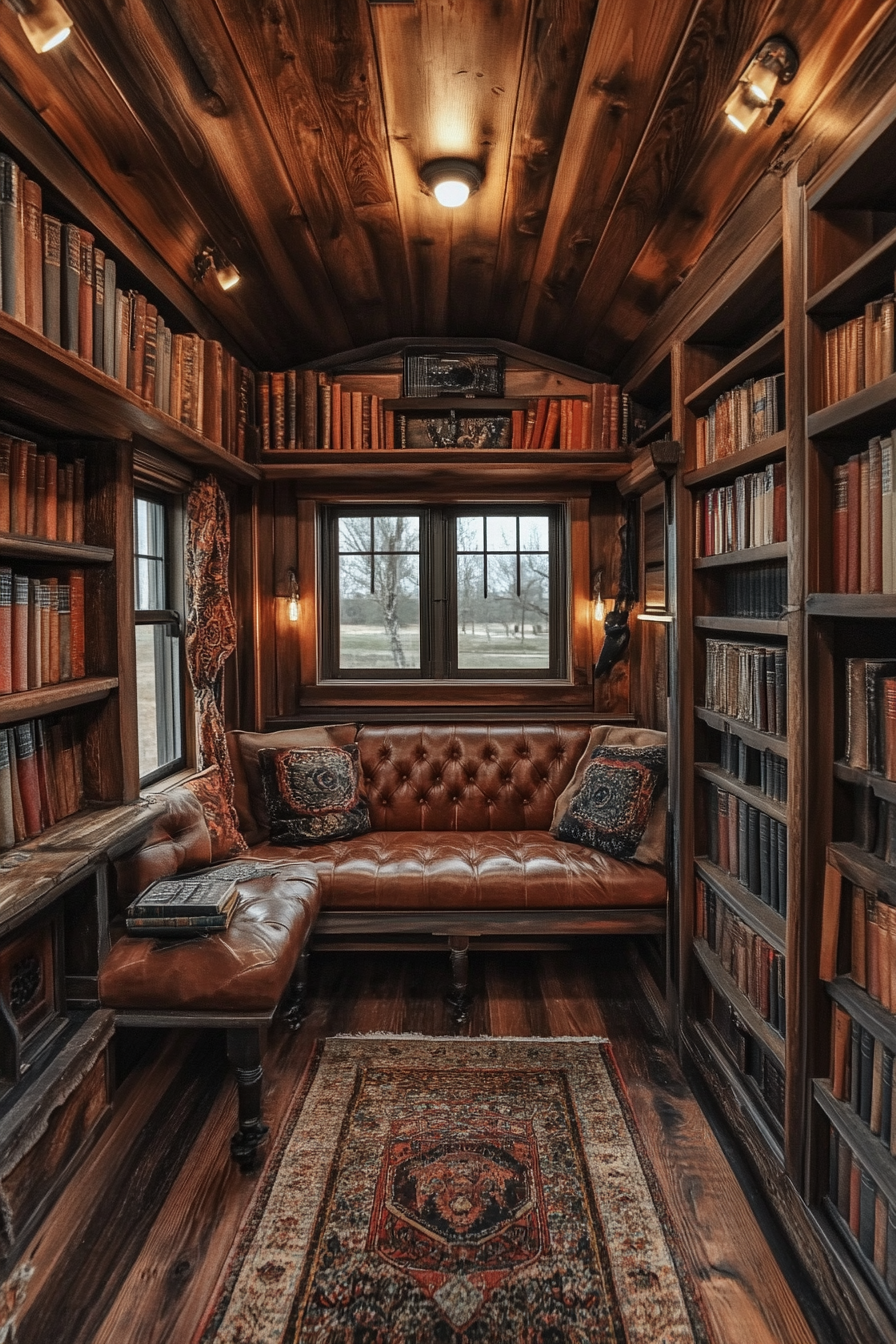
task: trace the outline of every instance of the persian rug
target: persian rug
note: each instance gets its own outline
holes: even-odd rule
[[[607,1043],[594,1039],[512,1039],[366,1036],[326,1040],[310,1087],[285,1128],[211,1313],[196,1336],[205,1344],[427,1344],[708,1344],[710,1337],[691,1284],[676,1253],[672,1229]]]

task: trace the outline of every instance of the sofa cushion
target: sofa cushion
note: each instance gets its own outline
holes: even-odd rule
[[[210,833],[212,852],[211,861],[215,863],[231,858],[247,850],[247,843],[237,828],[234,810],[225,797],[222,774],[219,766],[213,765],[186,781],[183,787],[197,798],[202,808]]]
[[[302,858],[314,864],[321,888],[323,910],[400,909],[521,910],[645,907],[664,905],[666,894],[665,876],[654,869],[620,861],[603,853],[557,840],[545,831],[518,830],[444,833],[414,831],[379,832],[302,850]],[[253,857],[282,857],[283,851],[269,845],[253,848]]]
[[[550,833],[556,836],[559,823],[566,814],[573,799],[579,792],[594,749],[602,745],[666,746],[667,736],[665,732],[628,726],[596,725],[592,729],[588,740],[569,782],[556,801],[550,826]],[[659,867],[664,866],[668,801],[668,789],[664,784],[655,797],[645,831],[632,861]]]
[[[243,861],[247,876],[238,882],[238,899],[228,930],[206,937],[177,941],[128,936],[119,921],[113,927],[114,943],[100,971],[98,986],[100,1002],[109,1008],[134,1009],[264,1012],[273,1010],[281,999],[320,907],[320,895],[315,873],[304,864],[293,862],[265,863]]]
[[[335,839],[348,838],[370,831],[369,810],[361,786],[357,745],[350,744],[342,747],[333,747],[262,749],[258,754],[268,813],[271,821],[270,843],[277,845],[314,845]]]
[[[571,801],[567,812],[557,825],[556,838],[589,846],[622,860],[632,860],[644,835],[653,805],[655,792],[666,772],[666,750],[662,747],[640,747],[627,744],[616,746],[600,745],[591,751],[580,791]]]
[[[310,727],[266,733],[257,733],[240,730],[228,732],[226,736],[235,780],[234,801],[242,833],[250,845],[267,837],[270,825],[257,753],[263,748],[318,747],[346,745],[355,741],[357,730],[355,723]]]
[[[457,724],[364,725],[358,730],[357,740],[374,831],[467,831],[548,830],[556,799],[568,783],[588,740],[590,723],[484,723]]]

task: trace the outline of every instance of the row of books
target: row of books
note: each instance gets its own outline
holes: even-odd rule
[[[825,405],[830,405],[862,389],[873,385],[894,372],[894,295],[889,294],[866,305],[863,314],[825,332]]]
[[[726,616],[756,619],[779,619],[787,610],[787,569],[786,562],[771,562],[763,564],[738,566],[725,571],[724,609]]]
[[[854,787],[854,844],[892,866],[896,866],[896,803],[876,797],[871,787]]]
[[[735,878],[744,887],[771,909],[787,917],[787,826],[751,804],[713,785],[707,785],[706,821],[707,825],[707,850],[710,861]]]
[[[43,212],[42,190],[8,155],[0,154],[0,246],[2,253],[0,304],[5,312],[96,368],[147,402],[239,456],[245,456],[246,432],[255,408],[254,373],[245,368],[216,341],[205,341],[195,333],[175,334],[153,304],[137,291],[119,288],[116,261],[96,245],[93,233]]]
[[[896,780],[896,661],[883,659],[847,658],[846,663],[847,729],[845,760],[852,768],[879,773],[892,780]]]
[[[67,714],[23,722],[11,728],[0,729],[0,850],[6,850],[27,839],[34,838],[58,821],[78,811],[83,797],[83,749],[80,725],[75,715]]]
[[[873,1269],[882,1286],[890,1294],[896,1294],[896,1206],[890,1207],[871,1175],[862,1165],[848,1144],[835,1127],[830,1125],[829,1203],[842,1221],[842,1225],[869,1268]]]
[[[769,749],[760,750],[749,746],[733,732],[725,731],[720,736],[720,763],[722,768],[743,784],[759,788],[765,795],[775,801],[787,803],[787,761]]]
[[[0,568],[0,694],[25,691],[85,677],[85,591],[83,570],[70,570],[67,583],[53,577],[45,581],[13,573],[9,567]]]
[[[783,1126],[785,1101],[785,1083],[783,1071],[771,1055],[761,1047],[743,1023],[736,1011],[725,997],[710,988],[709,1018],[716,1032],[740,1073],[752,1083],[771,1115]]]
[[[786,541],[786,470],[784,461],[766,465],[763,470],[739,476],[731,484],[715,488],[698,495],[695,500],[695,555],[699,557],[723,554]]]
[[[833,588],[836,593],[896,593],[896,450],[892,436],[872,438],[866,449],[849,457],[846,463],[835,465],[833,475]]]
[[[785,991],[785,958],[742,921],[710,887],[697,880],[695,936],[705,939],[719,958],[720,962],[765,1021],[783,1036],[786,1024]]]
[[[0,433],[0,532],[83,543],[85,534],[85,458],[78,458],[70,462],[60,461],[56,453],[39,453],[34,442]]]
[[[786,650],[782,647],[771,648],[734,641],[706,639],[705,706],[708,710],[734,718],[757,729],[782,736],[786,735],[787,683]]]
[[[722,394],[709,409],[706,416],[698,418],[696,422],[696,458],[698,468],[729,456],[777,433],[783,418],[779,414],[779,402],[783,395],[784,373],[749,380]]]
[[[833,1004],[832,1037],[831,1091],[838,1100],[846,1102],[878,1139],[896,1155],[896,1129],[892,1126],[893,1108],[893,1052],[838,1004]]]
[[[896,905],[889,902],[883,893],[866,890],[855,884],[846,884],[850,889],[850,975],[854,982],[889,1011],[896,1012]]]

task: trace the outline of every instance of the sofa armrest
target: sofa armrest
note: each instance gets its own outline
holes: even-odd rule
[[[212,838],[201,804],[190,790],[175,787],[162,796],[165,805],[155,819],[152,827],[139,849],[121,859],[115,866],[117,880],[118,908],[122,908],[151,882],[156,879],[209,866],[212,860]]]

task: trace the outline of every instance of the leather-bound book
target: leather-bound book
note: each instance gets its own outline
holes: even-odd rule
[[[83,804],[85,793],[84,787],[83,736],[83,724],[81,718],[75,714],[66,715],[72,744],[72,753],[74,810],[79,810]]]
[[[13,439],[10,435],[0,434],[0,532],[10,532],[10,486],[13,450]]]
[[[13,533],[21,535],[25,533],[27,522],[27,442],[20,438],[13,438],[11,444],[10,499],[10,529]]]
[[[881,567],[882,591],[886,593],[896,593],[896,461],[896,450],[894,446],[893,435],[889,435],[881,439],[881,546],[882,552]]]
[[[322,449],[329,449],[331,444],[332,424],[333,386],[327,379],[325,374],[321,373],[318,389],[319,404],[318,409],[318,441],[317,446]]]
[[[765,813],[760,810],[758,814],[759,836],[759,881],[760,887],[759,894],[764,903],[768,905],[772,905],[772,892],[770,872],[771,864],[770,825],[771,818]]]
[[[55,453],[47,453],[46,458],[46,535],[47,539],[57,539],[58,533],[58,459]]]
[[[16,725],[14,729],[16,749],[18,780],[24,818],[25,834],[27,838],[32,838],[41,833],[41,821],[40,792],[34,739],[33,726],[30,720]]]
[[[12,612],[13,578],[10,567],[3,565],[0,569],[0,694],[8,694],[13,690],[12,671]]]
[[[330,433],[330,441],[322,446],[334,451],[341,451],[342,443],[342,429],[343,395],[340,383],[334,382],[331,386],[330,404],[331,408]]]
[[[71,815],[78,810],[80,802],[76,778],[75,753],[75,744],[72,729],[72,715],[62,715],[60,723],[61,752],[58,767],[63,777],[66,809],[64,815]]]
[[[878,904],[874,892],[865,892],[865,935],[867,991],[877,1001],[881,1000],[880,983],[880,926],[878,922]]]
[[[556,398],[550,398],[541,442],[539,446],[541,451],[551,450],[557,446],[557,438],[559,426],[560,401]]]
[[[837,953],[840,929],[843,878],[838,869],[830,864],[826,864],[823,897],[819,977],[825,981],[832,981],[837,975]]]
[[[845,593],[849,591],[848,556],[849,534],[848,487],[848,468],[845,463],[835,466],[833,476],[833,591],[837,593]]]
[[[315,450],[319,444],[317,419],[318,383],[317,370],[302,370],[302,414],[303,418],[302,435],[302,445],[307,450]]]
[[[60,221],[52,216],[44,215],[42,219],[42,264],[43,286],[43,331],[48,338],[58,345],[62,344],[61,329],[61,274],[62,252],[62,226]]]
[[[865,697],[867,728],[867,746],[868,768],[882,773],[884,761],[884,709],[882,683],[885,678],[896,675],[896,661],[891,661],[876,659],[866,659],[865,664]]]
[[[882,1072],[883,1062],[883,1046],[880,1040],[872,1038],[871,1098],[870,1105],[869,1125],[874,1135],[879,1136],[881,1129],[882,1091],[883,1076]]]
[[[838,1149],[838,1178],[836,1196],[837,1207],[843,1218],[848,1221],[850,1203],[852,1163],[852,1154],[844,1140],[840,1139],[837,1131],[832,1128],[831,1133],[831,1141]]]
[[[37,451],[36,444],[28,442],[25,448],[26,457],[25,492],[25,515],[24,526],[21,530],[27,535],[31,536],[35,535],[36,519],[36,467]]]
[[[72,540],[77,543],[83,543],[85,538],[85,528],[86,506],[85,496],[86,484],[85,478],[86,470],[86,458],[76,458],[72,465]]]
[[[117,309],[116,305],[117,285],[117,269],[115,261],[107,256],[104,262],[102,363],[102,367],[107,375],[114,378],[117,372],[116,357],[116,337]]]
[[[298,406],[299,407],[297,371],[293,368],[286,371],[284,376],[285,392],[285,445],[288,450],[295,451],[299,443]],[[328,449],[332,446],[329,441],[324,441],[321,446]],[[331,395],[333,390],[331,386]]]
[[[24,276],[25,320],[28,326],[37,332],[43,332],[43,246],[41,222],[42,218],[42,193],[38,183],[26,178],[23,182],[24,227]]]
[[[587,451],[591,451],[593,446],[593,406],[591,400],[585,400],[582,404],[582,431],[581,438],[583,450]]]
[[[270,451],[272,446],[271,423],[271,374],[266,371],[260,371],[256,377],[256,419],[259,429],[260,448],[264,452]]]
[[[867,986],[866,934],[865,911],[865,893],[863,888],[853,885],[851,907],[851,945],[850,974],[855,983],[864,988]]]
[[[534,451],[540,450],[542,445],[547,417],[549,398],[539,396],[536,400],[536,407],[531,442],[528,446]],[[596,384],[595,386],[605,386]]]
[[[24,242],[19,225],[20,205],[21,173],[17,164],[7,154],[0,154],[0,301],[5,312],[14,317],[19,316],[18,309],[21,303],[18,293],[20,266],[20,250]]]
[[[340,418],[341,434],[340,443],[336,446],[343,452],[351,451],[352,447],[352,395],[349,391],[341,390],[341,413]]]
[[[57,584],[57,596],[59,627],[59,682],[71,681],[72,675],[71,644],[71,606],[70,589],[68,584]]]
[[[17,767],[17,758],[14,729],[10,728],[6,732],[10,770],[10,787],[12,798],[13,819],[15,842],[20,844],[26,837],[25,821]]]
[[[872,1179],[866,1171],[862,1168],[860,1191],[859,1241],[862,1252],[869,1261],[873,1260],[874,1246],[874,1228],[876,1189]]]
[[[128,347],[126,386],[138,396],[142,396],[144,369],[146,314],[147,307],[145,296],[134,291],[130,291],[130,331]]]
[[[788,898],[787,873],[788,859],[788,833],[786,825],[778,823],[776,849],[777,853],[779,913],[786,918]]]
[[[155,405],[155,387],[158,369],[158,354],[157,350],[158,332],[158,314],[155,306],[147,302],[144,327],[144,351],[142,385],[139,395],[151,405]]]
[[[286,446],[286,438],[285,375],[281,372],[274,372],[269,375],[270,397],[270,448],[275,451],[283,451]]]
[[[867,707],[865,697],[865,660],[861,658],[848,658],[846,662],[847,720],[846,760],[848,765],[856,769],[868,770],[868,734]]]
[[[192,345],[193,357],[193,383],[190,403],[188,423],[197,433],[201,433],[204,414],[204,358],[205,344],[197,334],[190,334],[189,339]]]
[[[361,451],[370,451],[372,447],[371,412],[371,399],[369,394],[362,394],[361,409]]]
[[[582,451],[585,446],[583,438],[583,425],[584,401],[576,397],[572,402],[571,447],[572,451]]]
[[[846,1100],[847,1070],[851,1024],[851,1019],[843,1008],[836,1004],[833,1007],[831,1085],[833,1095],[840,1100]]]
[[[851,1023],[850,1044],[850,1084],[849,1103],[852,1110],[858,1115],[861,1103],[862,1069],[862,1056],[861,1049],[862,1031],[861,1024],[854,1018]]]
[[[37,615],[41,626],[40,644],[41,652],[41,685],[50,685],[50,589],[47,583],[41,583],[39,587]]]
[[[105,338],[104,334],[105,312],[105,254],[103,250],[94,246],[92,250],[92,307],[91,311],[92,321],[92,362],[95,368],[104,369],[104,348]]]
[[[749,805],[739,801],[738,806],[738,835],[737,854],[738,866],[736,876],[742,885],[749,888]]]
[[[70,638],[71,675],[73,679],[80,679],[86,675],[85,668],[85,575],[82,569],[72,569],[69,574],[70,602],[71,609]]]
[[[70,463],[59,469],[60,482],[58,508],[58,530],[60,539],[69,542],[74,540],[74,465]]]
[[[79,315],[81,272],[81,231],[75,224],[65,224],[62,229],[61,318],[61,343],[63,348],[75,354],[79,354]]]
[[[41,582],[37,579],[29,579],[28,630],[28,681],[29,689],[39,689],[42,684],[40,601]]]
[[[127,386],[128,365],[131,330],[131,302],[129,293],[116,288],[115,295],[115,368],[114,377],[123,388]]]
[[[714,861],[726,872],[730,871],[729,829],[728,820],[730,795],[725,791],[712,788],[710,794],[709,802],[710,838],[710,855],[712,859],[713,831],[712,821],[713,807],[713,794],[716,800],[716,835],[715,840],[718,856]]]
[[[875,843],[877,812],[877,800],[871,787],[856,786],[853,792],[854,803],[853,816],[853,842],[862,849],[872,853]]]
[[[886,1271],[887,1241],[887,1204],[880,1192],[876,1191],[874,1209],[874,1233],[873,1262],[878,1273],[882,1279]]]
[[[881,478],[881,442],[878,436],[870,441],[868,450],[869,466],[869,505],[867,514],[862,514],[862,526],[868,535],[869,566],[868,577],[868,591],[873,593],[882,592],[882,501]]]
[[[88,363],[93,363],[93,309],[94,305],[93,288],[94,276],[93,235],[82,228],[79,232],[79,265],[80,271],[78,313],[78,354]]]
[[[16,842],[14,823],[12,789],[11,791],[9,750],[6,732],[0,730],[0,850],[9,850]]]
[[[868,448],[859,454],[859,572],[859,584],[856,591],[863,593],[869,592],[871,566],[870,555],[870,529],[868,525],[870,513],[870,453]]]
[[[719,792],[712,784],[707,787],[707,855],[712,863],[719,864],[720,859],[719,840]]]
[[[204,353],[203,376],[203,407],[202,432],[205,438],[218,445],[222,445],[223,362],[225,354],[220,343],[216,341],[206,341],[203,345]],[[282,382],[284,375],[277,375]]]
[[[56,823],[55,799],[50,777],[50,764],[43,720],[37,718],[34,722],[35,753],[37,765],[39,790],[43,830]]]
[[[860,454],[854,454],[847,460],[847,506],[850,523],[847,542],[847,592],[859,593],[860,589],[861,561],[861,481]]]
[[[384,440],[381,399],[378,394],[372,393],[370,399],[371,445],[372,450],[377,452],[383,449]]]
[[[359,391],[352,391],[350,395],[351,399],[351,452],[361,452],[363,444],[363,393]]]
[[[891,1137],[892,1111],[892,1092],[894,1055],[887,1047],[883,1047],[882,1062],[881,1107],[881,1122],[879,1134],[882,1143],[889,1147]]]
[[[760,858],[759,815],[758,811],[753,805],[748,805],[748,878],[747,885],[752,894],[760,896]]]
[[[48,684],[58,684],[60,679],[59,612],[58,589],[58,579],[52,578],[47,582],[48,598],[48,636],[49,670]]]
[[[29,605],[29,581],[26,576],[12,575],[12,691],[17,692],[28,690],[28,627]]]
[[[880,683],[880,692],[882,707],[882,730],[883,748],[882,755],[883,773],[888,780],[896,781],[896,676],[883,676]]]
[[[775,675],[775,733],[780,736],[786,735],[787,729],[787,690],[786,667],[786,651],[782,648],[776,648],[774,653]]]
[[[46,484],[46,477],[47,463],[46,454],[37,454],[35,468],[35,535],[42,538],[47,537]]]

